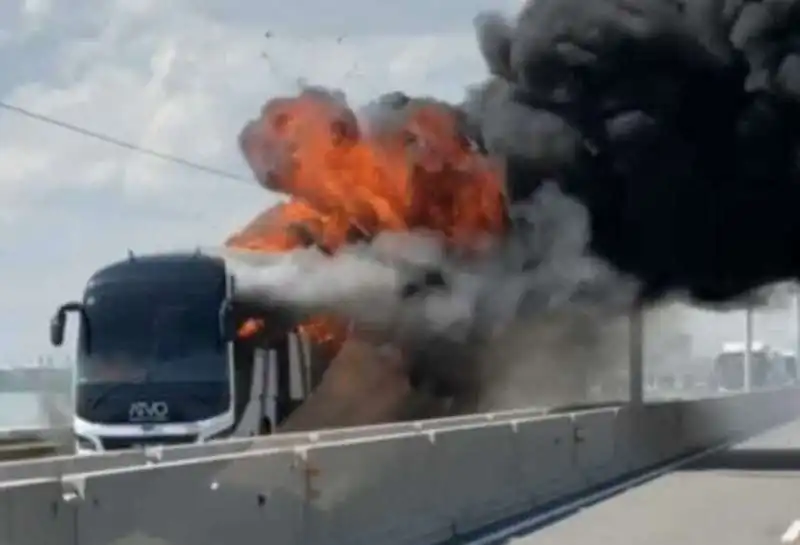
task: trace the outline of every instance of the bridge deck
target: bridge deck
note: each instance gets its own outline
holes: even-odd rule
[[[796,520],[800,520],[800,420],[737,445],[730,449],[596,504],[523,537],[512,539],[506,543],[517,545],[584,545],[588,543],[607,543],[617,545],[706,545],[713,542],[729,545],[777,545]],[[800,544],[800,538],[792,542]]]

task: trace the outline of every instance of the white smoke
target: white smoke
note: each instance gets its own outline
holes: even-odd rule
[[[401,341],[435,337],[460,342],[495,336],[516,320],[555,310],[563,311],[607,308],[616,310],[630,306],[635,297],[637,285],[587,253],[589,225],[585,209],[575,200],[563,195],[556,185],[543,186],[532,202],[516,207],[514,236],[498,245],[489,257],[477,261],[460,259],[447,254],[440,239],[432,233],[383,233],[370,242],[347,246],[332,256],[313,249],[304,249],[265,257],[261,263],[230,252],[228,257],[236,282],[238,299],[284,309],[301,319],[312,314],[331,313],[352,319],[357,327],[384,334]],[[432,276],[442,276],[443,283],[430,282]]]
[[[332,257],[314,249],[298,250],[283,254],[266,266],[231,262],[231,269],[236,279],[237,298],[287,310],[299,319],[315,314],[336,314],[353,320],[358,328],[390,335],[396,339],[420,335],[464,336],[474,319],[474,305],[477,299],[476,289],[467,287],[475,277],[467,274],[452,275],[448,289],[429,292],[421,297],[404,297],[404,290],[426,269],[443,263],[435,240],[424,235],[404,233],[387,233],[379,236],[372,243],[345,247]]]

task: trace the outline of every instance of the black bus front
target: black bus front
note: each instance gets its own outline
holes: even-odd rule
[[[74,431],[79,451],[100,451],[154,444],[194,443],[231,434],[235,424],[232,347],[223,317],[231,287],[224,262],[220,259],[199,254],[170,254],[150,257],[133,257],[100,270],[88,282],[81,302],[64,305],[54,317],[51,333],[55,345],[62,342],[66,312],[73,311],[80,316],[76,357]]]

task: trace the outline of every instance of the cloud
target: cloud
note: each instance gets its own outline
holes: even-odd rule
[[[0,3],[0,97],[5,102],[103,134],[250,179],[236,148],[236,134],[270,95],[294,90],[299,79],[343,89],[360,104],[378,93],[398,89],[460,100],[464,86],[484,76],[472,31],[471,19],[478,10],[498,5],[490,0],[470,0],[446,5],[417,0],[391,5],[360,0],[346,0],[333,6],[322,0],[247,2],[243,0],[82,0],[74,2],[30,1]],[[250,183],[221,178],[107,144],[0,109],[0,268],[4,282],[0,286],[0,361],[47,352],[47,319],[57,304],[78,296],[87,276],[99,266],[124,256],[128,247],[140,252],[218,243],[276,198]]]

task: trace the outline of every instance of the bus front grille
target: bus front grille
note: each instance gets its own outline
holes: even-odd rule
[[[198,436],[195,434],[187,434],[185,435],[172,435],[158,436],[136,437],[101,437],[100,440],[104,450],[117,450],[137,448],[148,446],[165,445],[176,445],[194,443]]]

